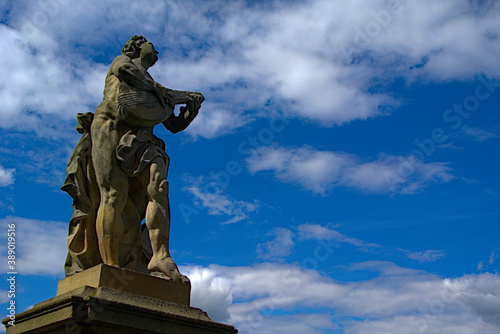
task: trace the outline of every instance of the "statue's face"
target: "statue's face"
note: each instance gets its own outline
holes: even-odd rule
[[[141,58],[147,61],[149,65],[149,66],[153,66],[158,59],[158,51],[154,49],[154,48],[153,44],[149,42],[144,42],[146,43],[141,44],[141,50],[140,54]]]

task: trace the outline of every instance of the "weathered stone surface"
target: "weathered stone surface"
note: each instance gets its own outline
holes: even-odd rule
[[[53,333],[58,334],[80,333],[85,334],[147,334],[163,333],[232,334],[238,331],[232,326],[213,322],[202,310],[175,303],[107,288],[94,288],[86,286],[55,297],[35,305],[32,309],[16,315],[16,326],[7,328],[7,334],[18,334],[22,333],[35,334]],[[7,323],[8,318],[2,322]]]
[[[57,292],[58,296],[84,286],[96,288],[102,287],[159,299],[188,306],[190,301],[190,283],[184,283],[143,274],[123,269],[100,264],[84,271],[65,278],[59,281]]]
[[[69,223],[68,255],[65,265],[66,277],[101,263],[147,274],[152,273],[186,283],[189,279],[180,273],[169,251],[170,226],[169,187],[166,179],[170,160],[165,151],[165,143],[153,134],[153,127],[161,124],[174,134],[187,128],[197,115],[204,98],[200,93],[174,90],[166,88],[154,81],[147,70],[159,60],[154,46],[142,36],[133,36],[122,49],[122,54],[114,59],[106,76],[103,100],[93,113],[79,114],[77,129],[82,135],[68,164],[66,180],[62,188],[73,197],[73,215]],[[176,116],[175,109],[177,104],[183,104]]]
[[[204,98],[200,93],[168,89],[155,82],[147,71],[158,60],[157,51],[143,36],[133,36],[123,47],[122,54],[114,59],[106,76],[103,100],[94,113],[78,114],[77,131],[82,134],[67,167],[67,177],[62,188],[73,197],[73,215],[69,223],[68,254],[65,266],[66,278],[59,282],[57,296],[36,305],[31,309],[16,315],[14,327],[8,324],[9,319],[3,319],[8,334],[79,333],[133,334],[176,333],[238,333],[234,327],[214,322],[202,310],[190,307],[190,283],[188,278],[180,273],[169,251],[170,225],[169,186],[166,180],[170,158],[166,155],[164,142],[153,134],[153,127],[160,124],[173,133],[183,131],[197,115]],[[175,115],[175,106],[179,104],[184,104]]]

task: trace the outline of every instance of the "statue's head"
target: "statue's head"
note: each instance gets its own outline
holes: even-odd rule
[[[145,37],[136,35],[134,35],[124,46],[122,49],[121,53],[124,55],[129,57],[133,59],[139,57],[141,53],[141,49],[140,47],[143,43],[147,43],[148,42]]]

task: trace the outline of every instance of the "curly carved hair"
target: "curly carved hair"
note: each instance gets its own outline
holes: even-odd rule
[[[122,49],[121,53],[124,55],[129,57],[133,59],[139,57],[141,49],[140,48],[141,44],[146,43],[148,42],[145,37],[136,35],[134,35],[124,46]]]

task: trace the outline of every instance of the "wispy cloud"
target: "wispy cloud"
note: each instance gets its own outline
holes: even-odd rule
[[[331,227],[317,224],[306,223],[298,226],[297,228],[297,232],[299,240],[326,240],[341,244],[348,244],[364,252],[377,253],[392,253],[397,252],[413,260],[420,262],[434,262],[446,256],[442,250],[427,250],[418,252],[414,252],[404,249],[384,246],[374,243],[370,243],[363,240],[351,237],[344,234]]]
[[[445,257],[445,253],[443,251],[439,250],[427,250],[423,252],[407,252],[408,254],[407,253],[408,258],[419,261],[420,262],[433,262],[437,261],[437,260]]]
[[[295,242],[293,241],[294,233],[290,230],[286,228],[277,228],[279,227],[273,229],[269,234],[275,238],[270,241],[257,245],[257,254],[260,259],[282,262],[286,259],[285,258],[291,254],[294,248]]]
[[[49,185],[58,189],[62,184],[66,175],[65,169],[74,148],[75,143],[78,139],[78,133],[71,126],[71,137],[66,140],[56,139],[42,139],[33,134],[20,134],[14,131],[8,133],[2,138],[5,145],[0,151],[2,157],[2,161],[6,164],[16,166],[16,178]]]
[[[2,290],[4,289],[0,290],[0,304],[3,304],[8,302],[9,301],[8,294],[8,290]]]
[[[472,127],[465,125],[461,127],[461,133],[465,136],[470,137],[475,140],[481,142],[498,137],[498,134],[494,132],[487,131],[487,130],[475,127]]]
[[[493,250],[490,254],[489,259],[489,264],[492,265],[493,265],[496,260],[497,260],[498,256],[498,254],[494,251]]]
[[[257,245],[257,254],[260,259],[276,262],[283,262],[293,251],[296,244],[308,240],[327,241],[329,248],[336,248],[343,244],[349,245],[360,251],[375,254],[398,254],[413,260],[420,262],[434,262],[445,257],[445,253],[440,250],[410,251],[402,248],[384,246],[376,243],[371,243],[342,233],[333,227],[310,223],[303,223],[292,229],[284,228],[274,228],[268,234],[273,239]]]
[[[484,265],[482,261],[478,261],[478,263],[476,269],[478,271],[482,271],[484,267]]]
[[[254,150],[251,156],[247,158],[248,170],[252,173],[264,171],[272,171],[277,178],[284,182],[291,182],[299,184],[306,189],[319,194],[324,194],[329,190],[338,186],[343,186],[371,193],[390,193],[411,194],[417,192],[431,183],[449,181],[454,178],[451,169],[443,163],[425,163],[413,158],[400,156],[382,155],[375,161],[364,161],[355,155],[342,152],[320,151],[308,146],[297,148],[287,148],[276,146],[269,146]],[[409,164],[411,173],[407,172]],[[404,173],[402,171],[405,166]]]
[[[14,183],[14,177],[15,169],[7,169],[3,167],[0,164],[0,186],[6,186],[10,185]]]
[[[208,214],[213,215],[226,216],[231,218],[223,222],[223,224],[230,224],[249,219],[248,214],[257,210],[260,206],[259,201],[250,202],[235,200],[224,194],[222,188],[214,182],[205,180],[202,176],[199,178],[188,178],[188,184],[184,189],[193,195],[198,204],[208,209]]]
[[[491,251],[488,258],[484,260],[479,260],[478,263],[476,270],[479,271],[485,271],[489,268],[497,261],[498,257],[499,250],[500,249],[496,248],[492,250]]]
[[[307,224],[302,224],[297,227],[299,239],[304,240],[309,240],[313,239],[320,240],[328,240],[333,241],[339,243],[345,243],[356,247],[366,251],[376,251],[384,247],[374,243],[368,243],[362,240],[350,237],[343,234],[332,228],[324,226],[318,224],[314,224],[306,223]]]

